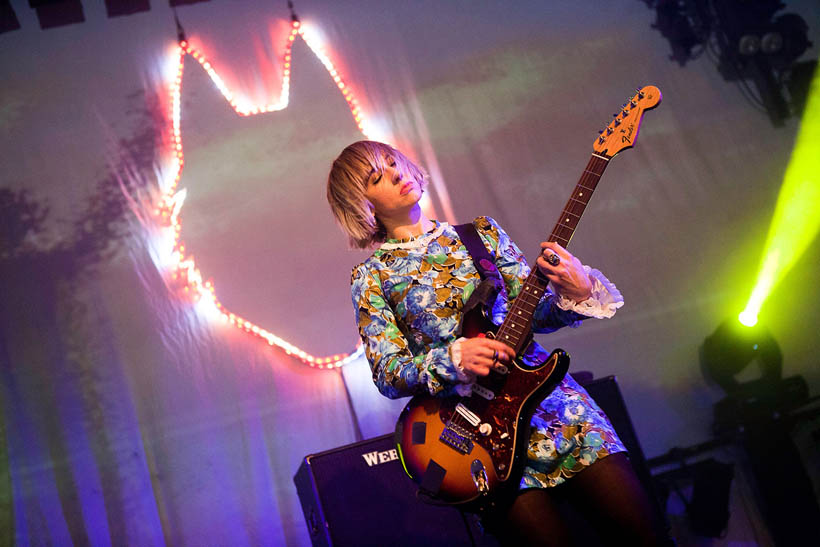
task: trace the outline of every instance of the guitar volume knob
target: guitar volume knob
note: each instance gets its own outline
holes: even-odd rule
[[[492,431],[492,427],[491,424],[485,422],[485,423],[480,424],[478,430],[481,435],[486,437],[486,436],[490,435]]]

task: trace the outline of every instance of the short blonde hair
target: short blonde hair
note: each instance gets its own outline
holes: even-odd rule
[[[364,197],[370,172],[382,173],[390,158],[395,161],[397,170],[405,177],[418,181],[422,189],[427,185],[427,175],[423,170],[403,154],[391,146],[377,141],[358,141],[346,147],[334,161],[328,177],[327,190],[327,197],[331,210],[339,225],[348,236],[351,247],[363,249],[377,245],[386,240],[386,232],[382,223],[375,217],[373,205]]]

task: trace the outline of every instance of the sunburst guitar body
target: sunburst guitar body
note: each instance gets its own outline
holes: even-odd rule
[[[527,350],[504,370],[478,379],[469,397],[416,397],[403,410],[397,423],[396,439],[402,461],[408,474],[421,485],[421,494],[440,503],[474,505],[476,509],[492,501],[508,483],[517,486],[528,439],[528,425],[537,404],[553,390],[568,371],[569,355],[562,350],[556,350],[543,362],[532,363],[529,357],[535,351],[535,342],[530,341]],[[484,323],[478,313],[471,326],[466,315],[461,328],[465,336],[476,335],[470,327]],[[495,336],[495,326],[488,322],[480,335]]]

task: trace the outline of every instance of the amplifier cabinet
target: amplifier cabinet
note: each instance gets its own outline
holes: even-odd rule
[[[432,546],[436,545],[459,546],[479,545],[489,547],[498,545],[491,536],[483,534],[474,515],[462,514],[455,508],[429,505],[416,498],[416,486],[406,475],[399,460],[392,434],[378,437],[305,457],[296,474],[294,480],[313,546]]]

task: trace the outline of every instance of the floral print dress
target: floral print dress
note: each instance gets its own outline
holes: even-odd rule
[[[453,348],[463,306],[480,282],[480,277],[467,250],[453,227],[436,221],[432,231],[414,238],[386,241],[368,259],[353,269],[351,288],[357,323],[376,386],[386,397],[397,398],[423,393],[444,396],[469,393],[471,380],[453,361]],[[583,388],[568,375],[538,406],[531,421],[528,457],[520,488],[556,486],[602,457],[625,449],[603,412]],[[609,318],[624,303],[620,293],[600,272],[585,266],[593,281],[593,297],[579,305],[548,290],[535,309],[533,332],[550,332],[565,326],[577,326],[587,317]],[[492,310],[493,322],[501,324],[511,301],[517,296],[530,271],[523,253],[491,217],[478,217],[473,222],[504,280],[507,293],[498,295]],[[536,359],[547,358],[544,354],[531,356]]]

